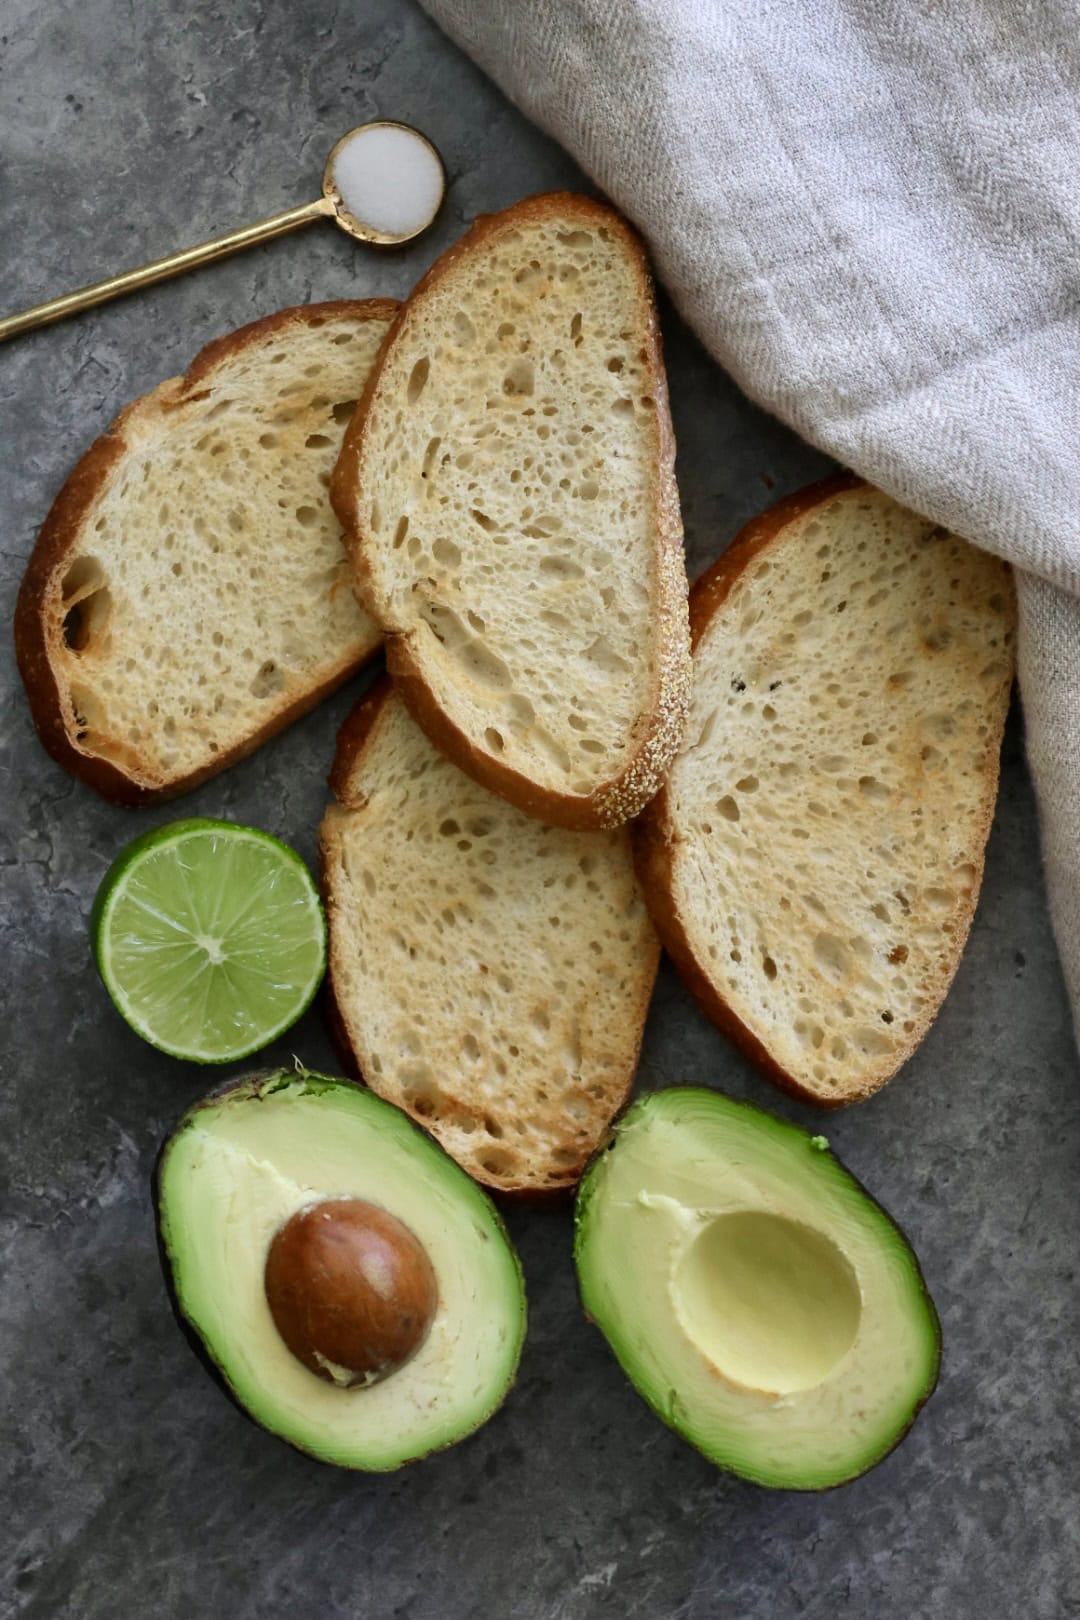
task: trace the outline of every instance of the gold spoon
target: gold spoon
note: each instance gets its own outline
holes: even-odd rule
[[[395,247],[416,238],[433,223],[445,194],[445,172],[438,151],[426,137],[410,126],[392,121],[376,121],[352,128],[333,146],[325,165],[320,199],[278,214],[258,224],[246,227],[72,292],[0,320],[0,342],[137,289],[142,288],[287,233],[322,218],[330,218],[351,237],[374,246]]]

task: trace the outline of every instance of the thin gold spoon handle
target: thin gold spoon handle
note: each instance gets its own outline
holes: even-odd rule
[[[328,197],[320,197],[317,201],[283,212],[257,224],[246,227],[80,289],[0,320],[0,342],[32,329],[47,325],[121,295],[156,283],[196,267],[295,230],[319,218],[335,216],[335,205]]]

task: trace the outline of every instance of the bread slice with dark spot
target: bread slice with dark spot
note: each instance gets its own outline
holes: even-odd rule
[[[791,496],[747,527],[691,592],[694,689],[687,740],[663,790],[634,829],[638,870],[659,935],[706,1012],[774,1082],[807,1100],[834,1107],[867,1097],[889,1079],[923,1039],[953,978],[971,925],[996,797],[1001,739],[1013,675],[1014,591],[1010,568],[847,474]]]
[[[490,793],[435,750],[386,680],[361,703],[342,727],[331,782],[337,801],[327,810],[321,829],[322,883],[329,924],[329,978],[338,1026],[366,1083],[415,1118],[479,1181],[500,1192],[543,1196],[573,1188],[631,1087],[660,950],[634,874],[628,829],[589,833],[546,827]]]
[[[16,652],[38,733],[53,757],[108,797],[132,805],[183,792],[254,748],[326,696],[376,651],[380,633],[352,596],[350,569],[326,491],[344,431],[398,305],[383,300],[312,305],[282,311],[209,344],[186,372],[132,403],[77,464],[52,507],[26,568],[15,615]]]
[[[359,595],[387,636],[387,662],[411,710],[437,746],[484,785],[548,824],[585,828],[619,825],[637,813],[657,789],[681,739],[689,693],[687,590],[667,390],[650,275],[641,242],[617,213],[590,198],[562,193],[530,198],[500,214],[484,217],[428,271],[396,319],[335,468],[332,498],[350,541]]]

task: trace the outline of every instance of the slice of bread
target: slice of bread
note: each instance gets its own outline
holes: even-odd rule
[[[433,748],[386,680],[356,708],[342,729],[330,782],[339,802],[328,809],[321,828],[323,891],[329,923],[329,978],[337,1027],[366,1083],[424,1125],[475,1179],[500,1192],[548,1194],[573,1187],[631,1087],[660,950],[636,881],[627,828],[592,834],[548,828],[486,791]]]
[[[866,1097],[889,1079],[924,1037],[953,978],[973,917],[996,795],[1000,746],[1013,672],[1014,591],[1009,567],[845,474],[792,496],[748,526],[691,592],[695,685],[686,746],[635,833],[638,869],[659,935],[708,1015],[778,1084],[806,1100],[835,1107]]]
[[[113,800],[135,804],[185,791],[259,745],[331,692],[377,648],[380,633],[352,596],[350,569],[326,491],[345,428],[397,306],[382,300],[314,305],[282,311],[209,344],[187,371],[131,404],[77,464],[52,507],[27,566],[15,616],[16,649],[34,720],[44,745],[59,762]]]
[[[478,222],[425,276],[395,320],[335,469],[332,498],[350,541],[359,596],[387,635],[387,663],[414,715],[438,747],[489,789],[549,824],[581,829],[618,825],[636,814],[657,789],[681,739],[690,690],[686,582],[666,383],[647,261],[637,237],[614,211],[580,195],[556,194],[533,198]]]

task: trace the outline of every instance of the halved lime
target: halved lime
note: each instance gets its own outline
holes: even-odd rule
[[[306,865],[290,847],[262,831],[235,823],[202,818],[177,821],[137,838],[113,862],[99,887],[90,921],[97,968],[118,1011],[138,1034],[165,1053],[203,1063],[222,1063],[245,1057],[265,1047],[297,1020],[310,1003],[325,971],[326,926],[317,890]]]

